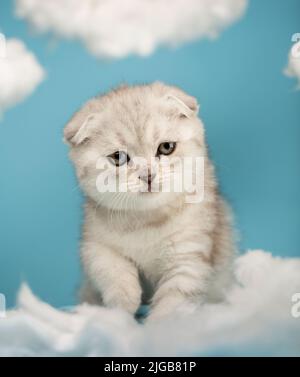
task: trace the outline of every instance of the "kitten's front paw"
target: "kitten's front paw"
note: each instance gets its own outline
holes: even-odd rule
[[[141,299],[142,293],[141,287],[137,285],[133,286],[125,287],[121,286],[117,287],[115,286],[109,290],[103,295],[103,299],[105,306],[115,308],[120,308],[128,312],[133,315],[135,314],[139,307],[141,303]]]
[[[154,305],[147,318],[146,322],[150,321],[154,321],[165,318],[172,315],[187,315],[191,314],[195,312],[199,306],[200,302],[199,303],[195,303],[183,298],[179,299],[176,297],[169,296],[161,300],[155,305]]]

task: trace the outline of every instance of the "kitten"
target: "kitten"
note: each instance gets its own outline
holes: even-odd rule
[[[235,252],[229,212],[219,193],[213,167],[207,155],[203,124],[198,117],[198,105],[196,99],[177,88],[159,83],[130,87],[123,86],[105,95],[90,100],[68,123],[64,132],[65,139],[70,146],[70,157],[75,166],[78,179],[86,197],[84,225],[81,252],[85,281],[82,288],[82,301],[95,304],[101,303],[109,307],[119,307],[134,314],[142,302],[151,302],[150,318],[155,319],[173,312],[201,302],[205,299],[220,299],[230,280],[231,262]],[[182,180],[183,175],[181,163],[185,158],[202,158],[202,169],[187,168],[193,179],[201,175],[202,180],[176,191],[173,184]],[[141,160],[138,165],[133,162],[137,156]],[[167,190],[161,190],[165,182],[169,185]],[[205,188],[202,198],[200,186]],[[163,170],[169,164],[169,170]]]

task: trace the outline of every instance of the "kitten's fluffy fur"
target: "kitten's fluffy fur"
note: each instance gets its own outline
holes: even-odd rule
[[[65,129],[65,138],[71,147],[70,155],[75,167],[80,184],[86,196],[85,217],[81,251],[85,280],[82,290],[82,300],[91,303],[102,303],[109,307],[120,307],[134,314],[143,300],[151,300],[150,318],[158,318],[183,307],[188,303],[197,303],[208,297],[215,299],[220,297],[227,286],[231,262],[235,249],[232,237],[230,217],[218,190],[213,167],[207,156],[203,125],[197,116],[198,110],[197,101],[179,89],[159,83],[149,85],[128,87],[124,86],[105,95],[90,100],[71,120]],[[98,193],[95,182],[99,172],[96,168],[97,158],[103,158],[116,151],[126,149],[129,155],[142,156],[146,158],[154,157],[159,144],[166,141],[177,141],[177,146],[174,155],[179,157],[192,156],[205,156],[204,200],[199,203],[185,203],[185,193]]]

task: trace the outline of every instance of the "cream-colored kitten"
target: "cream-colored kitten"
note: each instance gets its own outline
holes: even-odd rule
[[[82,242],[82,262],[85,274],[85,280],[82,290],[82,300],[91,303],[102,303],[109,307],[120,307],[134,314],[143,301],[151,300],[150,318],[157,318],[198,303],[208,298],[216,299],[221,297],[229,282],[231,261],[235,251],[231,229],[230,217],[223,201],[219,194],[212,164],[208,158],[203,125],[197,116],[198,105],[196,100],[177,88],[159,83],[149,85],[128,87],[122,87],[107,94],[90,100],[71,120],[65,129],[65,139],[71,147],[70,156],[75,166],[78,178],[86,197],[85,218]],[[195,167],[187,169],[194,179],[203,177],[193,185],[184,186],[181,190],[176,190],[173,184],[183,179],[181,162],[189,158],[204,160],[199,171]],[[166,182],[170,184],[167,191],[161,189]],[[136,158],[140,159],[138,164],[134,163]],[[201,192],[204,183],[204,197]],[[168,170],[163,170],[171,162]]]

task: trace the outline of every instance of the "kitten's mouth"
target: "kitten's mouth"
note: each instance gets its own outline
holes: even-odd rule
[[[156,190],[155,189],[151,183],[149,183],[146,189],[140,192],[143,194],[148,194],[152,193],[153,194],[159,192]]]
[[[151,187],[150,189],[149,186],[147,190],[144,190],[140,193],[144,194],[148,194],[153,193],[155,192],[151,190]]]

